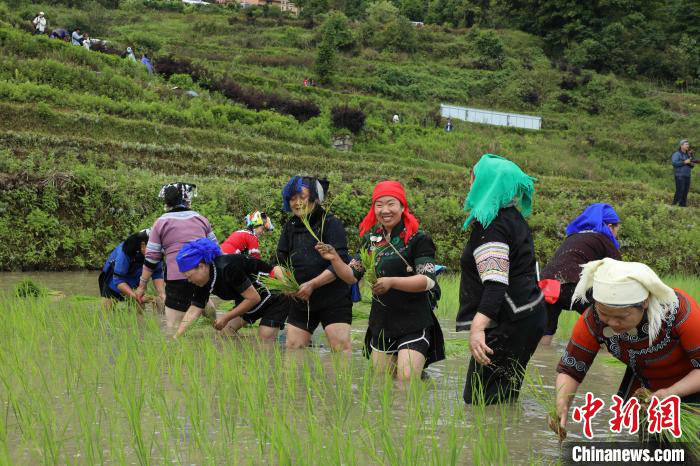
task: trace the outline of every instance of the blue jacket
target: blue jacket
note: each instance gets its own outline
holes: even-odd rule
[[[148,72],[152,74],[154,72],[153,67],[150,61],[147,57],[143,56],[141,60],[141,63],[147,68]]]
[[[682,161],[689,159],[690,157],[688,153],[684,153],[679,150],[675,152],[672,156],[672,164],[674,168],[674,175],[677,177],[690,177],[692,164],[686,164]]]
[[[111,278],[108,278],[107,284],[110,289],[117,293],[122,294],[117,285],[122,283],[126,283],[132,288],[136,288],[139,284],[143,265],[143,261],[137,261],[128,257],[123,250],[123,241],[111,253],[102,270],[107,274],[111,274]],[[152,279],[163,279],[162,262],[159,262],[153,272]]]

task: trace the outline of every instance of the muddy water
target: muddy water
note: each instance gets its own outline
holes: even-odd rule
[[[524,396],[519,404],[511,408],[506,436],[510,458],[521,458],[526,462],[533,452],[555,460],[560,451],[557,439],[547,428],[544,420],[545,412],[530,396]],[[611,396],[616,392],[624,371],[623,365],[612,362],[608,354],[602,350],[579,390],[579,395],[574,405],[581,405],[582,394],[590,390],[606,402],[606,407],[593,420],[594,431],[598,440],[611,437],[608,426]],[[98,296],[97,283],[98,272],[41,272],[37,273],[0,273],[0,293],[12,290],[16,283],[27,278],[51,289],[60,291],[67,295]],[[432,379],[440,382],[434,396],[455,401],[455,406],[460,406],[468,355],[463,352],[431,366],[427,371]],[[530,368],[537,368],[547,387],[553,390],[556,365],[566,342],[556,340],[552,347],[539,347],[530,363]],[[362,358],[359,346],[366,327],[366,320],[353,323],[353,342],[355,358]],[[454,325],[452,320],[443,320],[441,324],[447,340],[467,338],[465,334],[452,331]],[[580,426],[569,421],[569,439],[584,440]],[[328,357],[328,349],[321,347],[322,359]],[[636,440],[630,436],[620,436],[622,440]]]

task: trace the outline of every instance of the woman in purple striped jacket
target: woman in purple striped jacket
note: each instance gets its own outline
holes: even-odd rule
[[[166,294],[165,310],[168,327],[173,329],[197,317],[208,303],[193,302],[193,297],[196,287],[180,272],[176,260],[177,254],[185,243],[201,238],[208,238],[216,242],[216,237],[207,218],[191,209],[192,198],[196,196],[196,185],[178,182],[163,186],[158,196],[164,200],[166,213],[159,217],[152,226],[146,252],[144,266],[136,294],[139,299],[143,296],[149,279],[158,263],[165,257],[166,272],[165,289]]]

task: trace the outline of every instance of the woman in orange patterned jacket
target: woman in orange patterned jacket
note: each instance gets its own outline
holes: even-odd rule
[[[640,263],[624,262],[608,258],[590,262],[585,265],[574,294],[574,300],[585,299],[586,292],[592,288],[593,302],[576,323],[570,340],[557,368],[558,376],[556,380],[557,408],[561,426],[565,427],[570,402],[592,363],[601,345],[605,344],[609,352],[628,367],[618,393],[624,399],[630,398],[639,387],[646,387],[660,399],[676,394],[685,402],[700,402],[700,307],[686,292],[666,286],[649,267]]]

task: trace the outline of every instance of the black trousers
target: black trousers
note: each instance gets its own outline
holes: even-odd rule
[[[687,205],[687,197],[689,192],[690,186],[690,177],[675,176],[676,189],[672,205],[678,205],[684,207]]]
[[[501,322],[497,327],[485,330],[486,338],[486,344],[495,352],[490,356],[491,364],[487,366],[481,365],[471,358],[467,375],[463,396],[465,404],[479,403],[492,404],[502,402],[510,402],[517,401],[522,384],[526,367],[544,332],[547,316],[544,304],[540,303],[535,312],[528,317],[515,321],[509,321]]]

